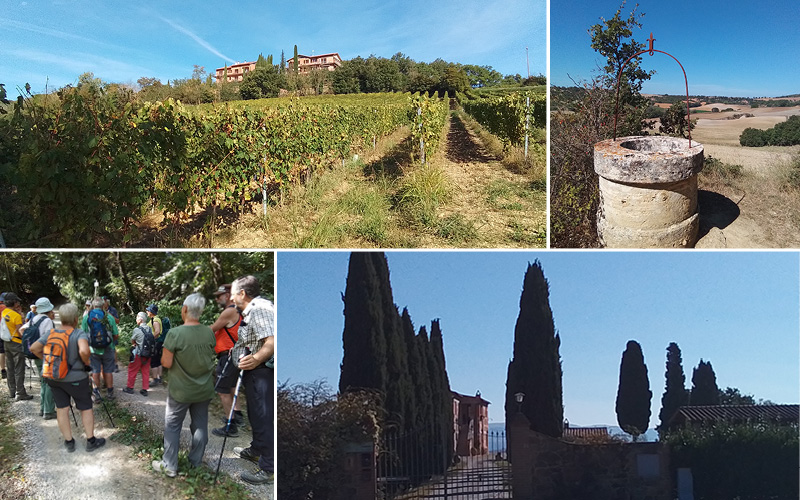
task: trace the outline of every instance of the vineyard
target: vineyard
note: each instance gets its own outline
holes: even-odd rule
[[[462,99],[461,103],[465,111],[475,118],[479,123],[501,139],[514,146],[519,146],[525,143],[525,138],[533,128],[546,128],[546,94],[530,92],[523,93],[512,93],[473,100]]]
[[[160,211],[175,222],[200,209],[239,207],[256,197],[281,196],[310,177],[315,170],[342,161],[405,124],[410,127],[422,161],[434,153],[447,113],[446,101],[402,94],[379,94],[307,99],[277,99],[188,107],[172,100],[140,104],[123,93],[91,88],[63,89],[56,94],[23,100],[11,114],[0,119],[0,175],[10,196],[4,197],[2,226],[7,245],[91,247],[98,236],[111,246],[137,239],[137,221],[149,211]]]

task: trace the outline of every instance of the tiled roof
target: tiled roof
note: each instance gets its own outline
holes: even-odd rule
[[[578,438],[601,437],[608,437],[609,433],[607,427],[568,427],[564,428],[562,438]]]
[[[681,406],[671,420],[676,421],[727,421],[764,420],[797,421],[800,417],[800,405],[713,405],[709,406]]]
[[[460,401],[467,399],[472,400],[477,400],[478,403],[488,405],[492,403],[484,399],[478,394],[474,395],[474,396],[462,394],[451,390],[452,396]]]

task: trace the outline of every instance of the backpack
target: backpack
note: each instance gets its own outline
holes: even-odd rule
[[[48,319],[47,316],[43,316],[37,323],[28,326],[22,336],[22,340],[23,352],[26,358],[31,359],[37,359],[39,358],[30,351],[30,346],[38,340],[40,336],[39,328],[42,322],[46,319]]]
[[[42,377],[57,381],[64,379],[68,373],[70,368],[68,358],[68,347],[71,335],[74,329],[67,330],[53,329],[50,333],[43,349],[43,358]]]
[[[161,332],[159,336],[156,340],[156,344],[162,345],[164,342],[167,334],[171,327],[170,321],[168,317],[160,317],[161,325]]]
[[[88,315],[87,321],[89,332],[89,343],[92,348],[105,348],[111,344],[111,337],[109,333],[110,327],[108,323],[107,315],[100,309],[92,309]]]
[[[144,358],[148,358],[152,357],[156,350],[156,342],[155,338],[151,329],[145,325],[137,327],[143,332],[144,336],[142,343],[140,347],[140,356]]]

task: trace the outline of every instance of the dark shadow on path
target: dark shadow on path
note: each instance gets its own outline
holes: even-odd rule
[[[473,138],[467,130],[463,122],[456,115],[452,115],[451,124],[446,140],[446,156],[448,160],[458,163],[477,162],[488,162],[498,159],[486,154],[483,148]]]
[[[731,224],[740,214],[740,208],[734,201],[721,194],[710,191],[702,190],[698,190],[698,207],[700,219],[699,224],[698,240],[709,233],[710,230],[715,227],[722,230]]]

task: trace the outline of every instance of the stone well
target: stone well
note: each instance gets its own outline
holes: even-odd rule
[[[690,148],[688,139],[663,136],[631,136],[596,143],[594,147],[594,169],[599,176],[600,204],[598,212],[598,234],[601,244],[610,248],[678,248],[695,246],[699,224],[699,216],[697,208],[697,175],[703,168],[703,146],[693,140]]]

